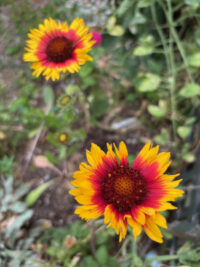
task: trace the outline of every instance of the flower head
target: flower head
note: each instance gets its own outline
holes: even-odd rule
[[[69,135],[65,132],[61,132],[63,133],[59,133],[58,136],[58,142],[62,144],[66,144],[68,142],[69,138]]]
[[[88,33],[89,28],[84,25],[84,20],[76,17],[69,27],[66,21],[62,23],[60,21],[56,22],[51,18],[44,20],[44,24],[40,24],[38,29],[32,29],[28,35],[30,39],[27,42],[27,48],[26,46],[27,53],[24,54],[24,61],[33,62],[32,67],[34,70],[33,75],[37,77],[41,74],[44,75],[47,80],[50,78],[54,81],[60,79],[60,73],[68,71],[71,73],[78,72],[81,64],[82,66],[87,60],[92,61],[92,58],[86,53],[90,51],[95,41],[91,41],[92,33]]]
[[[64,107],[70,102],[71,98],[71,96],[67,95],[61,95],[58,100],[58,104],[62,107]]]
[[[77,188],[71,190],[70,194],[74,195],[77,202],[82,205],[76,208],[75,213],[87,220],[96,218],[104,214],[104,223],[115,229],[116,233],[120,235],[119,240],[121,241],[126,235],[128,223],[132,228],[135,240],[143,229],[151,239],[160,243],[163,242],[162,238],[162,234],[158,226],[167,228],[166,220],[159,212],[170,209],[177,209],[168,201],[173,201],[184,194],[182,190],[176,188],[182,179],[175,181],[172,180],[180,174],[172,175],[164,174],[171,163],[170,159],[170,153],[163,152],[158,154],[159,146],[152,147],[150,142],[145,145],[130,167],[127,159],[128,154],[126,146],[122,141],[118,149],[114,144],[115,154],[111,145],[107,144],[108,153],[104,153],[96,144],[91,144],[91,150],[86,153],[89,164],[83,163],[80,164],[80,170],[74,173],[74,179],[71,184]]]
[[[99,32],[93,31],[92,32],[92,39],[90,39],[95,41],[96,42],[92,45],[95,47],[95,46],[99,46],[99,44],[100,44],[102,40],[102,36]]]

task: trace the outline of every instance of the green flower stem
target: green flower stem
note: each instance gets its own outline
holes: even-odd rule
[[[132,234],[132,265],[130,266],[135,267],[135,259],[137,256],[137,246],[133,236]]]
[[[170,31],[173,37],[175,42],[176,42],[178,48],[184,63],[186,70],[191,81],[192,82],[194,82],[194,80],[191,73],[186,55],[178,35],[174,26],[174,23],[172,14],[171,0],[167,0],[168,11],[166,15],[167,18],[170,26]]]
[[[132,230],[130,230],[130,234],[132,239],[132,262],[130,266],[131,267],[140,267],[144,266],[142,259],[141,259],[137,253],[137,243],[134,239],[134,237],[132,233]]]
[[[170,33],[169,48],[167,44],[168,43],[163,33],[162,29],[159,24],[158,21],[155,8],[155,4],[152,4],[151,7],[152,18],[153,18],[155,25],[161,40],[163,46],[166,62],[169,74],[172,78],[172,79],[170,82],[170,89],[171,109],[171,117],[172,123],[173,133],[175,144],[177,143],[176,130],[176,105],[175,92],[176,76],[176,72],[174,58],[172,43],[172,36]]]

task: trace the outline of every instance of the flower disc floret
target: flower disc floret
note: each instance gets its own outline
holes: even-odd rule
[[[46,50],[46,54],[50,62],[51,61],[57,63],[61,63],[66,61],[66,60],[71,58],[73,50],[73,45],[72,41],[71,41],[65,37],[56,37],[52,39],[47,46]]]
[[[105,201],[109,204],[113,204],[116,210],[120,212],[131,212],[131,208],[141,203],[145,198],[147,194],[147,190],[143,176],[136,170],[133,170],[132,168],[121,166],[120,165],[118,169],[114,169],[114,171],[108,173],[107,177],[102,178],[102,195]]]

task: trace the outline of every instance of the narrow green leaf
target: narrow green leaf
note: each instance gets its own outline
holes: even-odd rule
[[[117,15],[119,16],[123,16],[129,9],[130,11],[130,8],[134,5],[134,1],[126,0],[122,1],[122,2],[117,10]]]
[[[47,182],[41,185],[35,189],[30,192],[27,196],[25,200],[25,202],[27,205],[28,206],[32,206],[38,199],[41,195],[52,183],[52,181],[48,181],[50,182]]]
[[[138,7],[141,8],[148,7],[150,4],[151,6],[152,0],[140,0],[138,3]]]
[[[52,87],[49,86],[45,86],[43,90],[43,95],[44,101],[46,105],[51,106],[53,104],[54,98],[54,93]]]

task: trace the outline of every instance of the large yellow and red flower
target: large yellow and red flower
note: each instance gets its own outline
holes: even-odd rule
[[[159,146],[153,147],[150,142],[145,145],[131,166],[129,166],[127,158],[128,152],[125,143],[121,142],[118,149],[114,144],[115,154],[111,145],[107,144],[108,153],[104,153],[96,144],[91,144],[91,150],[86,153],[89,164],[83,163],[80,164],[80,170],[74,173],[74,179],[71,184],[77,188],[71,190],[70,194],[74,195],[77,202],[81,204],[75,211],[80,217],[87,220],[96,218],[104,214],[104,221],[109,227],[113,227],[119,236],[119,242],[124,238],[127,232],[127,227],[128,223],[132,228],[135,240],[143,229],[151,239],[160,243],[163,242],[162,238],[162,234],[158,226],[167,228],[166,219],[159,212],[171,209],[177,209],[170,202],[181,196],[184,192],[177,188],[182,179],[174,181],[172,180],[180,174],[172,175],[164,174],[171,163],[170,158],[170,153],[163,152],[158,154]]]
[[[84,20],[76,17],[69,27],[66,21],[62,23],[60,21],[56,22],[51,18],[44,20],[44,24],[40,24],[38,29],[32,29],[28,35],[31,40],[27,40],[27,47],[25,48],[28,52],[24,54],[24,61],[33,62],[32,67],[34,70],[33,75],[37,77],[41,74],[45,76],[47,80],[50,78],[54,81],[60,79],[60,73],[68,71],[71,73],[78,72],[81,64],[82,66],[87,60],[92,61],[92,58],[87,54],[91,49],[95,41],[90,39],[92,39],[92,33],[88,33],[89,28],[84,25]]]

